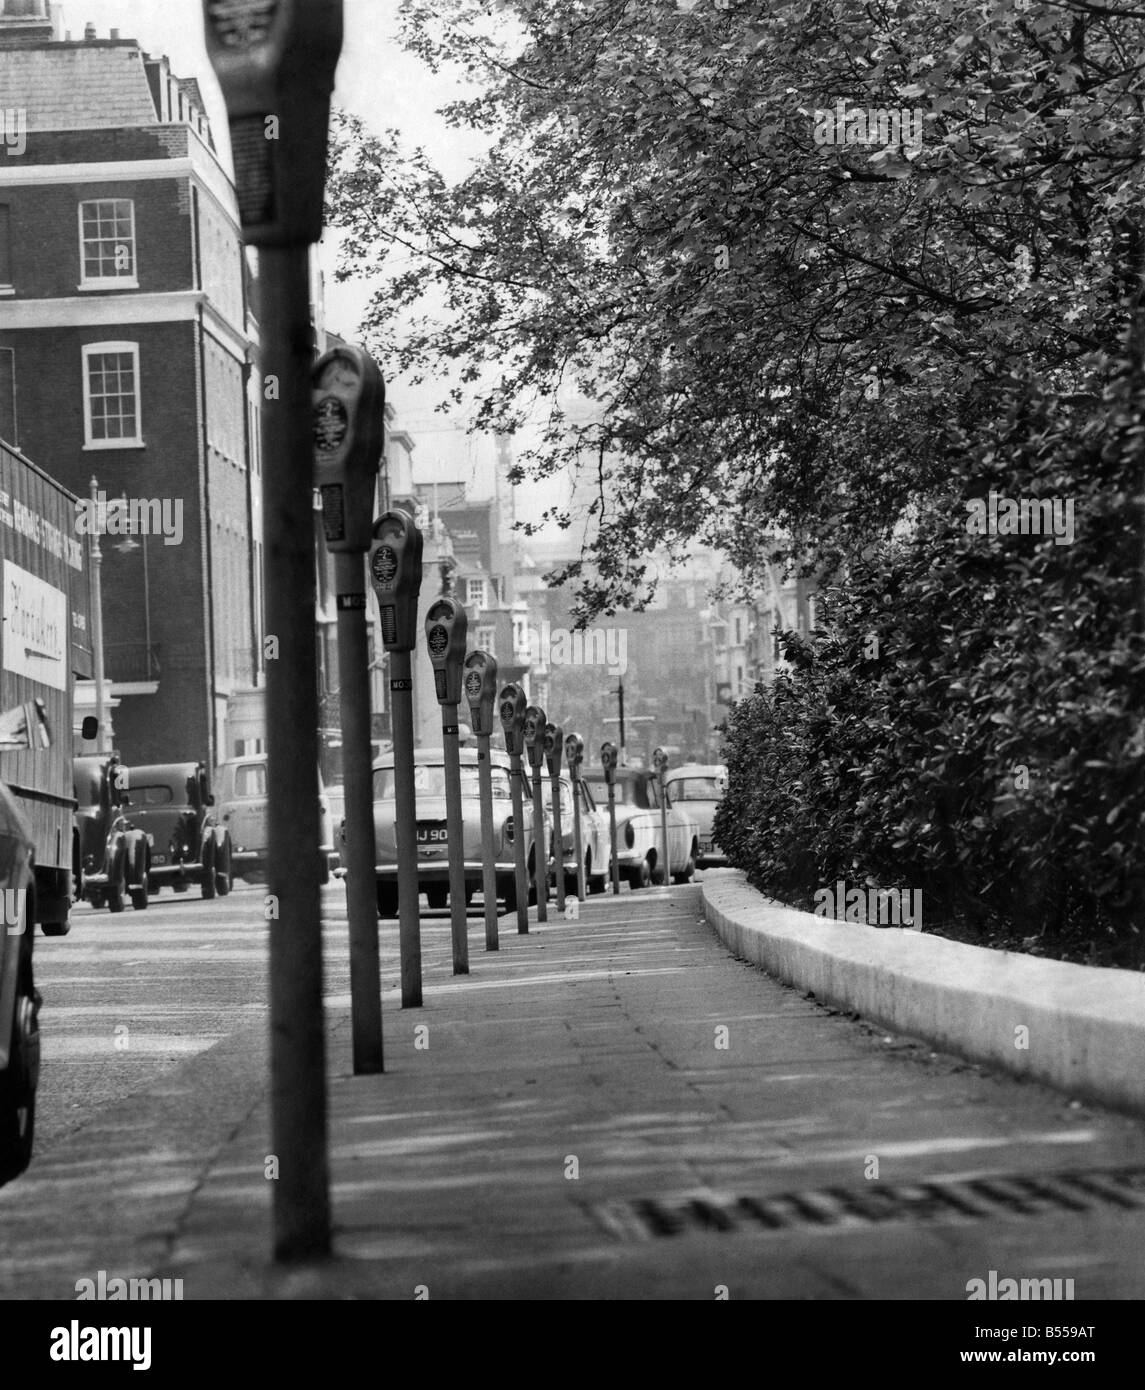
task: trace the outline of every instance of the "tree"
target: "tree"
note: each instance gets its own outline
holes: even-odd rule
[[[718,545],[749,576],[758,566],[760,533],[778,527],[811,563],[835,567],[933,510],[918,503],[974,483],[976,461],[992,459],[1000,425],[1051,452],[1073,433],[1110,418],[1118,484],[1139,508],[1142,311],[1142,16],[1132,5],[1063,0],[903,0],[863,7],[846,0],[696,0],[506,0],[495,15],[477,0],[408,1],[404,39],[434,69],[458,63],[483,89],[448,108],[451,124],[483,133],[488,150],[464,179],[449,187],[424,152],[342,115],[334,123],[328,219],[346,235],[338,275],[382,274],[363,328],[375,353],[420,378],[453,364],[452,403],[471,385],[478,391],[477,430],[540,428],[539,443],[519,455],[517,477],[542,480],[569,466],[592,469],[598,482],[591,570],[574,563],[556,577],[577,580],[581,619],[647,598],[640,556],[658,545],[680,554],[694,542]],[[593,404],[592,418],[575,422],[562,404],[573,391]]]

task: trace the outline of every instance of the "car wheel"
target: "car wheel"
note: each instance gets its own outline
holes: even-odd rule
[[[203,844],[201,852],[201,895],[203,899],[214,899],[216,895],[215,848],[213,839],[209,839]]]
[[[231,890],[232,882],[232,868],[231,845],[229,838],[224,843],[222,854],[219,858],[219,865],[216,869],[215,876],[215,883],[218,896],[227,896]]]
[[[656,886],[662,886],[666,881],[666,877],[664,867],[658,862],[651,871],[651,883]]]
[[[425,889],[428,906],[434,910],[442,910],[447,906],[448,898],[448,889],[446,885],[432,884]]]
[[[685,884],[689,882],[693,879],[695,872],[696,846],[693,844],[691,852],[683,870],[673,875],[673,881],[677,884]]]
[[[105,894],[108,909],[113,913],[118,913],[124,911],[127,894],[127,880],[125,859],[122,854],[117,857]]]
[[[504,900],[506,914],[515,912],[517,903],[516,880],[514,876],[498,879],[496,886],[496,891],[499,897]]]
[[[138,887],[130,889],[130,895],[133,909],[142,910],[148,907],[150,894],[148,874],[145,869]]]
[[[376,887],[377,908],[379,916],[383,918],[397,918],[399,914],[398,890],[396,884],[379,881]]]
[[[629,872],[629,881],[630,887],[633,891],[651,886],[652,880],[652,869],[647,857]]]
[[[39,1073],[40,1050],[38,1018],[40,998],[33,986],[30,954],[20,962],[20,980],[13,1019],[8,1068],[0,1076],[0,1186],[20,1175],[30,1164],[34,1139],[36,1091]]]

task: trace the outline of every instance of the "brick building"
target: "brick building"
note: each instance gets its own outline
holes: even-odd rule
[[[233,186],[218,157],[197,84],[172,75],[167,59],[144,54],[135,40],[96,37],[90,25],[80,42],[62,41],[44,0],[5,0],[0,15],[0,84],[8,132],[26,121],[26,139],[8,139],[0,158],[0,433],[82,497],[94,476],[107,497],[166,501],[178,531],[101,538],[106,668],[115,709],[115,741],[127,762],[216,758],[223,751],[227,695],[257,678],[259,592],[251,461],[257,394],[251,388],[252,335],[246,269]]]

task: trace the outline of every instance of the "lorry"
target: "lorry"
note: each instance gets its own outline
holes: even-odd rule
[[[88,543],[79,532],[77,498],[21,453],[0,440],[0,556],[2,560],[2,622],[0,626],[0,711],[40,701],[51,733],[51,745],[4,751],[0,775],[29,825],[33,845],[31,923],[38,923],[46,936],[67,934],[71,904],[79,898],[82,872],[73,778],[75,678],[93,676]]]

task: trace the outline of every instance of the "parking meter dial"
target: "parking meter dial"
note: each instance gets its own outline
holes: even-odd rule
[[[546,722],[546,715],[542,708],[529,705],[526,710],[524,725],[524,741],[528,753],[530,765],[535,768],[541,768],[543,764],[544,750],[544,733]]]
[[[570,733],[565,738],[564,745],[566,762],[573,777],[577,778],[583,758],[584,746],[583,739],[578,734]]]
[[[608,783],[613,783],[615,771],[617,764],[617,748],[610,742],[605,742],[601,748],[601,762]]]
[[[563,729],[551,723],[546,724],[544,734],[544,749],[547,767],[551,777],[560,774],[564,748],[564,742]]]
[[[455,705],[460,702],[462,690],[462,663],[464,659],[468,624],[464,607],[452,597],[444,596],[435,600],[427,612],[425,626],[427,648],[434,674],[435,692],[440,705]]]
[[[496,699],[497,661],[488,653],[480,649],[469,652],[463,664],[465,694],[470,708],[471,726],[475,735],[490,736],[493,732],[493,715]]]
[[[241,221],[247,244],[262,246],[304,246],[318,241],[322,233],[330,100],[343,36],[343,0],[203,0],[206,48],[226,100]]]
[[[498,698],[499,713],[508,754],[520,755],[523,751],[523,732],[526,707],[526,698],[523,690],[515,683],[508,683],[502,690]]]
[[[385,513],[374,523],[369,558],[370,577],[378,602],[382,640],[386,651],[413,651],[416,644],[416,614],[422,574],[422,534],[406,511],[395,509]]]
[[[370,547],[376,477],[384,443],[385,390],[381,374],[374,360],[361,348],[348,345],[327,352],[314,366],[312,380],[315,481],[321,495],[326,543],[331,552],[365,553]]]

